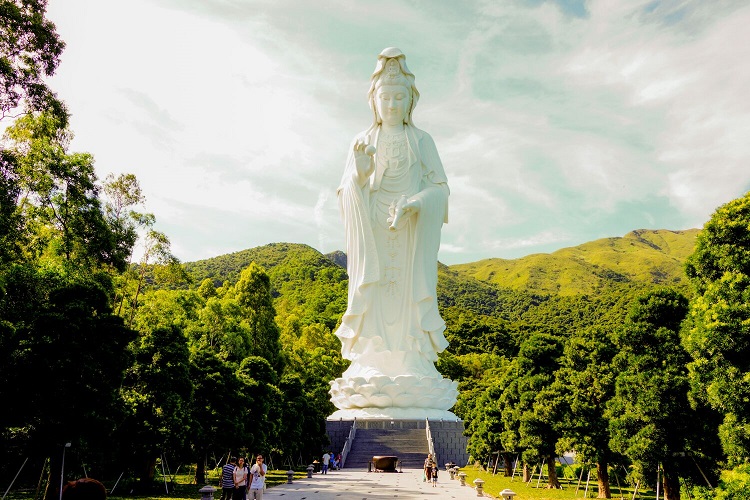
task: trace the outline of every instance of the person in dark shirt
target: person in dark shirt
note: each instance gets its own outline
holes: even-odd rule
[[[223,466],[222,471],[221,485],[222,489],[220,500],[231,500],[233,495],[234,487],[234,479],[233,475],[237,459],[236,457],[231,457],[228,463]]]

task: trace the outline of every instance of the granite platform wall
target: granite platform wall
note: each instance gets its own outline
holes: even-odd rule
[[[460,466],[466,465],[469,457],[466,451],[467,437],[463,435],[464,429],[463,421],[428,420],[438,460],[441,467],[446,463],[453,462]],[[426,420],[372,419],[366,420],[357,420],[357,429],[426,429]],[[336,454],[342,450],[351,429],[353,420],[327,420],[326,425],[327,433],[331,443],[330,448]]]

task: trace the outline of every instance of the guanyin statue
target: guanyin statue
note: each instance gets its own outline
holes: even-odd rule
[[[370,418],[456,418],[449,410],[457,400],[457,383],[442,377],[435,367],[436,355],[449,345],[444,336],[445,324],[439,313],[436,297],[437,260],[442,224],[447,222],[449,190],[445,173],[431,135],[413,126],[412,113],[419,97],[414,76],[407,67],[404,54],[398,48],[386,48],[378,57],[368,95],[373,114],[373,124],[354,138],[340,185],[337,192],[345,227],[349,277],[348,306],[336,334],[342,342],[342,355],[352,363],[341,377],[331,382],[332,401],[338,409],[329,419]]]

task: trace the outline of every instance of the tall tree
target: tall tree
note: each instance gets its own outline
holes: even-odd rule
[[[0,428],[5,439],[4,446],[26,456],[52,456],[54,468],[58,468],[59,451],[65,442],[72,443],[78,455],[94,461],[94,457],[107,457],[101,443],[111,442],[116,422],[122,419],[119,391],[125,370],[132,361],[125,346],[136,334],[124,327],[121,319],[113,315],[110,304],[111,286],[105,276],[98,275],[67,274],[60,271],[15,264],[0,274],[0,326],[2,330],[0,349],[4,361],[0,366],[0,396],[4,402],[4,409],[0,416]]]
[[[708,404],[722,415],[724,421],[720,428],[721,441],[730,465],[744,463],[750,455],[750,193],[718,208],[698,236],[694,252],[688,259],[686,271],[698,295],[691,303],[690,312],[684,337],[684,345],[692,358],[689,367],[691,395],[696,401]]]
[[[65,46],[64,42],[58,36],[55,25],[46,18],[47,0],[0,0],[0,120],[17,112],[32,111],[51,111],[58,117],[68,119],[63,104],[46,85],[45,78],[53,75],[59,63],[59,58]]]
[[[511,363],[504,379],[504,389],[498,399],[498,408],[501,412],[503,430],[499,438],[504,450],[521,453],[524,463],[524,479],[528,480],[528,465],[548,465],[548,488],[560,488],[555,468],[556,444],[559,437],[551,413],[552,409],[544,396],[545,392],[553,383],[555,371],[559,368],[559,358],[562,353],[562,344],[554,336],[547,334],[535,334],[522,341],[518,355]]]
[[[560,368],[555,375],[555,381],[549,392],[549,399],[555,410],[556,425],[561,435],[558,451],[576,450],[577,461],[596,465],[598,484],[598,498],[611,498],[608,468],[614,455],[610,448],[609,420],[605,415],[606,405],[613,396],[615,375],[612,365],[612,360],[617,352],[609,331],[599,328],[587,328],[575,332],[566,340]]]
[[[519,386],[520,391],[519,406],[520,413],[519,444],[523,449],[524,461],[532,463],[546,464],[548,469],[548,488],[561,488],[556,472],[556,447],[559,436],[554,409],[550,404],[549,392],[554,381],[554,375],[559,367],[563,344],[554,336],[547,334],[536,334],[524,341],[521,345],[518,356],[519,368],[521,375]]]
[[[94,170],[93,157],[87,153],[68,153],[67,148],[72,135],[62,119],[49,113],[24,115],[5,131],[8,145],[15,167],[13,178],[15,184],[12,215],[17,233],[17,243],[27,260],[61,260],[67,265],[90,268],[108,266],[120,271],[124,270],[134,242],[127,234],[119,233],[107,218],[99,195],[100,190]]]
[[[251,406],[250,394],[238,377],[235,367],[221,359],[213,349],[205,348],[192,353],[190,357],[190,376],[194,383],[194,392],[191,401],[191,414],[194,422],[190,438],[196,462],[196,481],[200,484],[206,484],[205,465],[207,456],[214,451],[221,455],[232,449],[236,453],[241,437],[247,434],[248,418],[243,418],[244,411]]]
[[[181,330],[175,327],[157,329],[143,333],[133,342],[131,348],[136,362],[129,368],[121,393],[129,414],[120,428],[120,438],[131,446],[130,461],[145,487],[153,477],[157,459],[164,453],[170,456],[187,454],[192,425],[191,404],[194,389],[189,370],[190,366],[187,340]]]
[[[270,279],[265,270],[253,262],[243,270],[235,287],[234,297],[240,307],[247,329],[250,354],[264,358],[269,361],[277,373],[281,373],[283,366],[283,360],[281,356],[280,333],[278,326],[275,321],[276,314],[271,293]]]
[[[632,462],[637,480],[651,484],[658,471],[663,469],[664,500],[680,500],[680,477],[686,476],[679,457],[690,451],[691,422],[697,417],[688,403],[687,354],[680,344],[679,329],[688,308],[688,301],[684,296],[670,289],[660,289],[644,294],[633,305],[627,323],[615,333],[614,340],[618,352],[613,361],[616,372],[615,395],[609,402],[606,416],[610,420],[611,448],[626,456]]]

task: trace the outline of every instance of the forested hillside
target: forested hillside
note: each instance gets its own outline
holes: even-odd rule
[[[636,230],[622,237],[606,238],[559,250],[550,254],[536,254],[516,259],[489,259],[450,266],[439,264],[438,300],[442,307],[458,307],[471,310],[479,314],[494,315],[507,319],[516,319],[531,307],[536,306],[552,297],[583,295],[634,288],[641,289],[661,284],[687,290],[687,283],[683,268],[686,259],[693,249],[698,229],[682,231],[658,230]],[[267,245],[182,265],[196,284],[208,278],[217,286],[236,281],[242,269],[254,262],[263,267],[272,279],[274,297],[311,288],[321,292],[329,285],[346,294],[345,288],[340,288],[341,274],[334,270],[344,268],[346,258],[340,251],[325,255],[306,245],[289,243],[274,243]],[[304,302],[317,294],[309,289],[308,298],[298,298]]]
[[[683,290],[687,288],[687,282],[683,270],[685,259],[692,253],[698,229],[681,231],[657,230],[635,230],[622,237],[600,239],[574,247],[565,248],[549,254],[535,254],[517,259],[487,259],[476,262],[451,266],[456,272],[514,290],[553,295],[573,295],[597,292],[610,287],[612,283],[624,283],[672,286]]]
[[[446,336],[451,346],[441,356],[440,370],[456,380],[472,383],[479,355],[515,356],[524,338],[536,333],[567,335],[575,331],[592,327],[613,329],[624,322],[631,303],[640,293],[665,284],[686,288],[683,266],[695,240],[697,231],[639,230],[620,238],[607,238],[560,250],[552,254],[539,254],[513,260],[493,259],[453,266],[439,265],[437,294],[440,308],[447,325]],[[214,286],[232,286],[243,269],[254,262],[262,267],[268,275],[279,322],[282,326],[290,321],[304,325],[321,324],[331,335],[346,307],[346,289],[345,256],[340,252],[324,255],[305,244],[275,243],[183,265],[194,285],[209,279]]]

